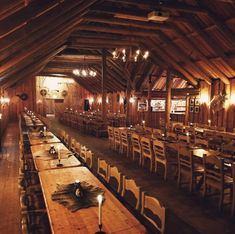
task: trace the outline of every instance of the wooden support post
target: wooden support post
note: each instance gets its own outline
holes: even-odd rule
[[[166,128],[169,128],[170,126],[170,119],[171,103],[171,93],[172,81],[170,72],[168,70],[167,74],[166,85],[166,95],[165,112],[165,124]]]
[[[148,90],[148,101],[147,99],[148,105],[147,120],[147,126],[150,127],[151,127],[151,106],[152,92],[152,88],[151,75],[149,75]]]
[[[107,118],[107,111],[106,106],[107,108],[106,99],[107,93],[105,85],[106,79],[106,52],[103,48],[102,53],[102,78],[101,83],[102,81],[101,85],[102,91],[102,118],[104,122]]]
[[[130,122],[130,100],[129,102],[130,98],[131,90],[130,83],[130,82],[131,81],[127,80],[127,84],[126,95],[126,105],[125,103],[126,107],[126,112],[125,110],[126,114],[126,125],[129,126]]]
[[[228,124],[227,118],[229,105],[228,103],[229,103],[228,99],[229,101],[231,91],[231,87],[230,84],[225,84],[226,99],[225,104],[223,119],[223,128],[224,126],[226,131],[227,130]]]
[[[189,121],[189,101],[190,97],[188,94],[186,97],[186,106],[185,115],[185,119],[184,124],[187,125]]]

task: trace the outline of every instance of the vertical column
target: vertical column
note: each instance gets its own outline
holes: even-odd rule
[[[102,53],[102,78],[101,83],[102,81],[101,85],[102,91],[102,119],[105,121],[107,118],[107,111],[106,107],[107,109],[106,99],[107,93],[105,85],[106,79],[106,52],[103,48]]]
[[[185,115],[185,119],[184,124],[187,125],[189,121],[189,101],[190,97],[188,94],[186,97],[186,106]]]
[[[131,81],[127,80],[127,84],[126,95],[126,105],[125,103],[126,107],[126,125],[129,126],[130,122],[130,97],[131,91],[130,82]]]
[[[169,128],[170,124],[170,118],[171,102],[171,92],[172,82],[171,75],[169,71],[167,71],[166,89],[166,95],[165,112],[165,120],[166,128]]]
[[[228,99],[225,101],[225,105],[223,119],[223,128],[224,126],[226,131],[227,130],[228,124],[227,118],[228,114],[229,102],[231,92],[231,88],[230,84],[225,84],[226,98]]]
[[[151,127],[151,106],[152,92],[152,88],[151,75],[149,75],[148,90],[148,101],[147,99],[148,103],[148,107],[147,118],[147,126],[150,127]]]

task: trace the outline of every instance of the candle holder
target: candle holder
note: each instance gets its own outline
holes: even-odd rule
[[[94,234],[105,234],[107,232],[102,231],[102,224],[99,224],[99,231]]]
[[[58,162],[57,167],[62,167],[64,165],[61,163],[61,159],[59,159]]]

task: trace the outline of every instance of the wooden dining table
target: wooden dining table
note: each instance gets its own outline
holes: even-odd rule
[[[60,139],[55,136],[52,132],[48,131],[46,131],[46,135],[42,137],[39,132],[30,132],[28,133],[29,141],[31,145],[48,144],[57,143],[61,142]]]
[[[56,234],[79,233],[94,233],[99,231],[98,224],[98,207],[91,207],[77,210],[76,212],[72,212],[57,202],[52,200],[52,195],[57,189],[57,185],[62,185],[73,183],[77,180],[81,182],[84,181],[94,186],[102,188],[105,192],[104,194],[105,200],[102,206],[102,230],[108,233],[121,233],[125,234],[130,233],[148,233],[145,228],[130,212],[107,188],[85,167],[74,167],[72,168],[65,168],[58,170],[46,170],[39,172],[39,176],[43,194],[49,219],[52,232]]]
[[[48,144],[44,144],[31,146],[32,157],[33,157],[35,168],[38,171],[54,169],[60,169],[64,168],[81,166],[82,164],[66,146],[62,143],[54,143],[50,145]],[[59,165],[58,154],[53,155],[49,153],[49,150],[52,145],[57,150],[59,146],[60,150],[60,158],[61,156],[60,164],[62,165]]]

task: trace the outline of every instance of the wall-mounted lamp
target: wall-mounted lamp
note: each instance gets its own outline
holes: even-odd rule
[[[0,100],[1,105],[9,104],[10,100],[10,98],[6,97],[1,97]]]

